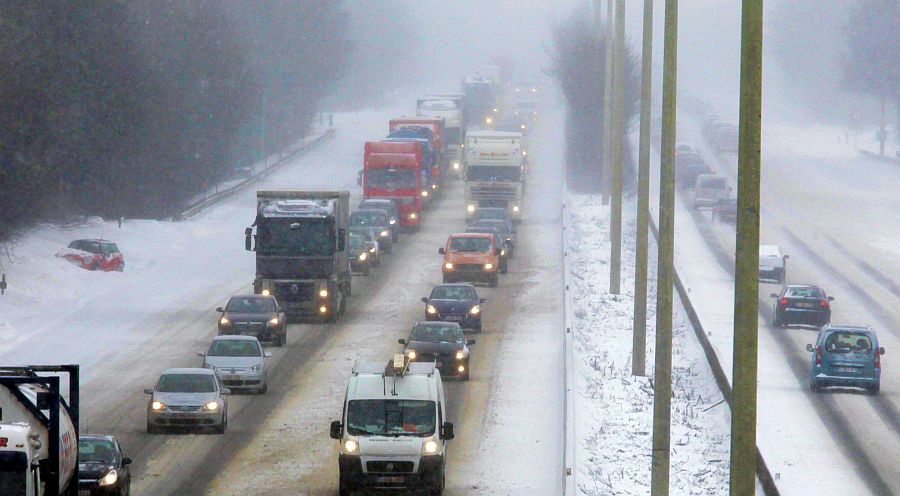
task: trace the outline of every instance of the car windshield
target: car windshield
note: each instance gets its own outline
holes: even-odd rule
[[[450,240],[449,252],[453,253],[460,252],[489,252],[491,247],[490,244],[490,239],[485,237],[455,237]]]
[[[257,341],[244,339],[240,340],[236,339],[218,339],[213,341],[208,351],[207,356],[230,357],[262,357],[262,352]]]
[[[727,189],[727,184],[726,179],[722,177],[707,177],[701,179],[699,183],[699,187],[707,189]]]
[[[359,250],[364,249],[364,241],[362,236],[355,235],[351,235],[349,238],[350,249]]]
[[[287,256],[331,256],[334,252],[334,238],[331,220],[318,218],[280,218],[276,219],[263,219],[258,226],[258,233],[257,254],[262,255]]]
[[[823,299],[825,296],[822,290],[818,288],[806,287],[792,287],[788,289],[786,296],[790,297],[805,298],[814,298]]]
[[[350,216],[350,226],[366,226],[379,227],[387,225],[386,218],[383,212],[356,212]]]
[[[80,438],[78,444],[78,461],[82,463],[89,462],[96,462],[113,463],[115,460],[115,447],[112,441],[104,439],[88,439]]]
[[[867,354],[872,348],[872,344],[870,338],[866,334],[854,332],[845,332],[844,331],[831,333],[825,340],[825,350],[830,353],[854,353]]]
[[[215,377],[209,374],[165,374],[160,377],[156,387],[156,392],[173,393],[211,393],[216,391],[215,384]]]
[[[112,243],[102,243],[100,246],[101,253],[104,255],[112,255],[120,252],[118,248],[116,244]]]
[[[230,299],[226,307],[226,311],[238,313],[273,313],[275,310],[275,304],[273,300],[269,298],[249,297],[235,297]]]
[[[413,328],[410,337],[410,341],[429,342],[462,342],[463,337],[461,329],[457,326],[439,325],[421,325]]]
[[[377,201],[367,200],[362,202],[361,202],[358,208],[362,210],[363,209],[373,209],[382,210],[386,212],[389,216],[392,215],[395,208],[392,201]]]
[[[365,241],[372,241],[372,234],[370,228],[366,227],[352,227],[350,230],[351,233],[360,237]]]
[[[517,182],[521,180],[521,168],[518,166],[469,166],[466,170],[466,176],[468,181],[483,181],[506,182]]]
[[[417,188],[416,171],[409,169],[401,169],[387,168],[385,169],[370,169],[366,170],[364,176],[367,187],[394,189],[402,189]]]
[[[474,289],[462,286],[438,286],[433,289],[430,296],[430,299],[441,300],[471,300],[475,298]]]
[[[434,401],[423,400],[352,400],[348,402],[347,417],[347,428],[350,435],[418,436],[423,437],[430,436],[435,432],[436,410]]]

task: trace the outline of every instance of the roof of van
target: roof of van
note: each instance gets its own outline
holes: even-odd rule
[[[435,373],[434,362],[411,362],[407,371],[403,376],[383,376],[386,364],[382,362],[358,362],[353,369],[353,375],[349,380],[347,394],[348,400],[361,399],[416,399],[437,401],[438,390],[437,383],[440,378],[439,373]],[[392,394],[392,389],[396,391],[396,396]]]

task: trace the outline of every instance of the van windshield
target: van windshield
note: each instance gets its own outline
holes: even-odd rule
[[[348,405],[347,422],[347,428],[350,435],[412,436],[425,437],[434,434],[436,420],[435,405],[434,401],[418,400],[351,400]]]

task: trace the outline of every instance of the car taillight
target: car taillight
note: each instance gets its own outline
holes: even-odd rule
[[[826,300],[820,300],[820,306],[824,308],[828,308],[829,306],[829,302]]]
[[[817,366],[822,364],[822,353],[821,346],[817,346],[815,350],[815,362]]]
[[[786,298],[782,298],[779,300],[779,304],[783,306],[787,306],[788,304],[788,299]]]
[[[874,348],[874,368],[876,369],[880,369],[880,353],[878,348]]]

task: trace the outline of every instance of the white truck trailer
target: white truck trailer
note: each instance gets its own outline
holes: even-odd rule
[[[506,208],[512,220],[521,221],[523,213],[523,198],[525,174],[525,153],[522,133],[486,130],[467,132],[465,147],[466,152],[465,183],[466,220],[471,219],[476,209],[485,207]]]

